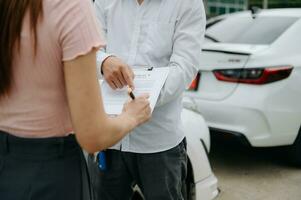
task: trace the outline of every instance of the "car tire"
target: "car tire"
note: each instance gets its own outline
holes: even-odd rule
[[[301,167],[301,129],[300,127],[298,134],[298,135],[294,143],[290,148],[290,153],[289,151],[290,157],[290,159],[295,166]]]

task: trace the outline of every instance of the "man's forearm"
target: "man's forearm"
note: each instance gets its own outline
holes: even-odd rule
[[[196,75],[200,64],[199,56],[200,57],[203,41],[205,31],[206,19],[204,8],[202,1],[193,0],[191,4],[183,2],[177,23],[176,28],[173,39],[173,52],[170,59],[170,72],[165,84],[161,92],[159,100],[157,106],[161,106],[181,96]]]
[[[109,57],[114,55],[110,54],[109,54],[103,51],[104,50],[99,50],[97,53],[97,60],[96,58],[97,64],[97,72],[98,78],[101,78],[102,76],[102,68],[101,70],[104,61]]]
[[[176,64],[171,64],[170,66],[170,70],[169,75],[161,91],[159,99],[156,106],[157,107],[164,105],[176,99],[181,96],[196,75],[198,71],[198,69],[193,66],[192,66],[187,69],[182,69],[180,65]]]

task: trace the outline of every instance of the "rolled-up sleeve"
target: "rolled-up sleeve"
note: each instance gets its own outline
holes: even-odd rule
[[[181,96],[196,75],[198,71],[200,64],[200,55],[204,38],[206,22],[206,17],[203,2],[200,0],[195,0],[191,1],[183,1],[179,14],[177,18],[176,26],[173,41],[173,52],[169,62],[170,71],[167,79],[164,86],[161,91],[159,101],[158,99],[157,107],[161,106]]]
[[[98,20],[101,25],[101,30],[103,37],[104,35],[105,40],[107,40],[107,29],[106,16],[105,12],[106,0],[95,0],[94,5],[96,11],[96,15]],[[112,54],[110,54],[106,53],[106,50],[105,45],[104,47],[100,49],[97,53],[97,72],[99,77],[101,77],[101,67],[103,63],[108,57],[112,56]]]

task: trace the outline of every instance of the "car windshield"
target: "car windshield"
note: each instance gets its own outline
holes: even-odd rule
[[[274,17],[263,16],[254,18],[246,16],[242,17],[229,17],[209,27],[206,32],[206,37],[210,39],[213,38],[212,41],[226,43],[251,44],[271,44],[289,28],[299,18],[293,17],[282,17],[272,16]]]

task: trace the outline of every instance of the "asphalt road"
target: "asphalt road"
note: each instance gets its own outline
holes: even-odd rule
[[[210,155],[210,159],[213,170],[219,181],[219,187],[221,192],[217,200],[301,200],[301,168],[297,168],[288,162],[287,156],[285,148],[251,148],[244,146],[239,142],[228,138],[214,137],[212,140],[212,146]]]

